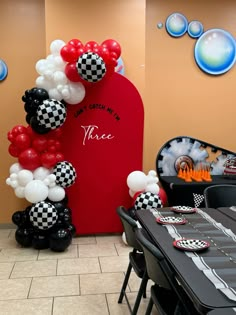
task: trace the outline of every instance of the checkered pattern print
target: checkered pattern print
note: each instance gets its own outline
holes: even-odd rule
[[[198,208],[199,206],[200,208],[200,205],[204,206],[204,202],[203,204],[204,199],[204,195],[193,193],[194,205],[194,206]]]
[[[89,82],[96,82],[101,80],[104,76],[106,72],[106,66],[103,60],[98,54],[90,52],[81,55],[78,60],[76,64],[77,69],[80,76],[85,80]]]
[[[66,161],[62,161],[64,162],[58,162],[55,166],[53,170],[53,173],[56,177],[56,183],[60,186],[64,187],[68,187],[72,185],[75,181],[76,177],[76,171],[72,164]]]
[[[51,227],[55,224],[58,218],[57,211],[55,207],[51,204],[43,201],[40,202],[35,204],[31,209],[29,214],[31,223],[36,227],[43,230],[49,229]]]
[[[162,208],[163,206],[160,197],[156,194],[154,194],[150,192],[144,192],[139,195],[135,201],[134,206],[136,210],[145,209]]]
[[[208,242],[203,241],[205,240],[191,239],[186,239],[182,240],[176,241],[176,246],[180,248],[182,248],[186,250],[192,250],[203,249],[207,247],[208,247]]]
[[[55,129],[59,127],[65,122],[66,116],[66,109],[64,105],[59,101],[52,99],[47,99],[49,100],[44,100],[42,104],[40,104],[37,110],[37,119],[41,125],[42,125],[46,128],[53,129]]]

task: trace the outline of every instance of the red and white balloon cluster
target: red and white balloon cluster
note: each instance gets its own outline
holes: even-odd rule
[[[108,76],[114,73],[117,62],[121,54],[121,48],[118,42],[112,39],[108,39],[102,42],[100,45],[94,41],[88,41],[85,45],[78,39],[72,39],[66,43],[61,40],[56,40],[51,43],[50,48],[50,53],[46,59],[39,60],[36,64],[36,69],[39,75],[39,76],[36,80],[36,86],[47,90],[50,98],[61,101],[62,99],[68,104],[72,105],[80,103],[84,98],[86,93],[85,88],[101,80],[104,76]]]

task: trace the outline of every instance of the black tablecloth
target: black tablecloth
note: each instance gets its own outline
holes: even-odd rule
[[[167,231],[166,227],[157,224],[155,218],[152,213],[146,210],[137,211],[137,217],[141,224],[148,232],[157,245],[174,268],[178,276],[181,283],[192,300],[200,313],[205,314],[212,309],[226,307],[236,307],[236,301],[233,301],[226,297],[223,293],[216,289],[209,279],[205,276],[203,272],[196,267],[191,259],[186,255],[184,251],[181,251],[173,247],[173,239]],[[221,212],[215,209],[204,209],[204,211],[210,215],[215,221],[220,222],[227,228],[231,229],[235,234],[236,230],[235,222],[230,217],[226,216]],[[212,250],[213,254],[215,250],[213,246],[208,249],[208,256]],[[162,211],[166,211],[167,208],[163,208]],[[184,215],[188,217],[192,215]]]
[[[194,196],[199,201],[200,196],[203,196],[203,192],[205,188],[212,185],[223,184],[231,184],[236,185],[236,176],[218,175],[214,175],[216,176],[212,176],[212,181],[210,182],[203,181],[201,182],[191,181],[193,182],[186,182],[176,176],[163,176],[159,178],[162,185],[166,193],[168,198],[168,202],[169,206],[182,205],[194,207],[205,207],[205,204],[203,198],[201,199],[202,203],[196,204],[196,200],[194,200]]]

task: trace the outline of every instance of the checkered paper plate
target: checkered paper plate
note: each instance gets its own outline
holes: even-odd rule
[[[198,210],[195,208],[194,208],[187,206],[172,206],[174,207],[169,208],[173,211],[177,213],[183,213],[187,214],[190,213],[194,213]]]
[[[182,239],[180,240],[176,240],[173,242],[173,246],[181,250],[186,251],[199,251],[207,249],[209,246],[210,248],[210,243],[206,241],[198,239]]]
[[[164,224],[177,224],[179,225],[184,224],[188,221],[184,218],[178,217],[173,217],[170,216],[166,217],[159,217],[156,219],[157,223]]]

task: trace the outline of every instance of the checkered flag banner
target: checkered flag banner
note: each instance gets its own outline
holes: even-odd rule
[[[53,173],[56,177],[56,184],[62,187],[68,187],[72,185],[75,181],[77,174],[76,176],[76,171],[72,164],[66,161],[61,161],[63,162],[59,162],[54,166]]]
[[[204,200],[204,195],[193,193],[194,205],[194,206],[198,208],[202,203]]]
[[[106,66],[103,59],[97,54],[95,53],[89,52],[81,55],[78,60],[76,64],[77,69],[80,76],[85,80],[89,82],[96,82],[101,80],[104,76],[106,72]]]
[[[59,127],[65,122],[66,116],[66,109],[63,103],[57,100],[53,99],[47,99],[49,100],[44,100],[42,104],[40,104],[37,110],[37,119],[40,124],[46,128],[53,129],[55,129]]]
[[[134,206],[136,210],[146,209],[161,208],[163,207],[160,197],[156,194],[154,194],[150,192],[144,192],[139,195],[135,201]]]
[[[33,225],[34,226],[42,230],[45,230],[51,228],[56,222],[58,218],[57,210],[56,209],[52,204],[42,201],[37,203],[33,206],[32,207],[29,213],[30,220]]]

